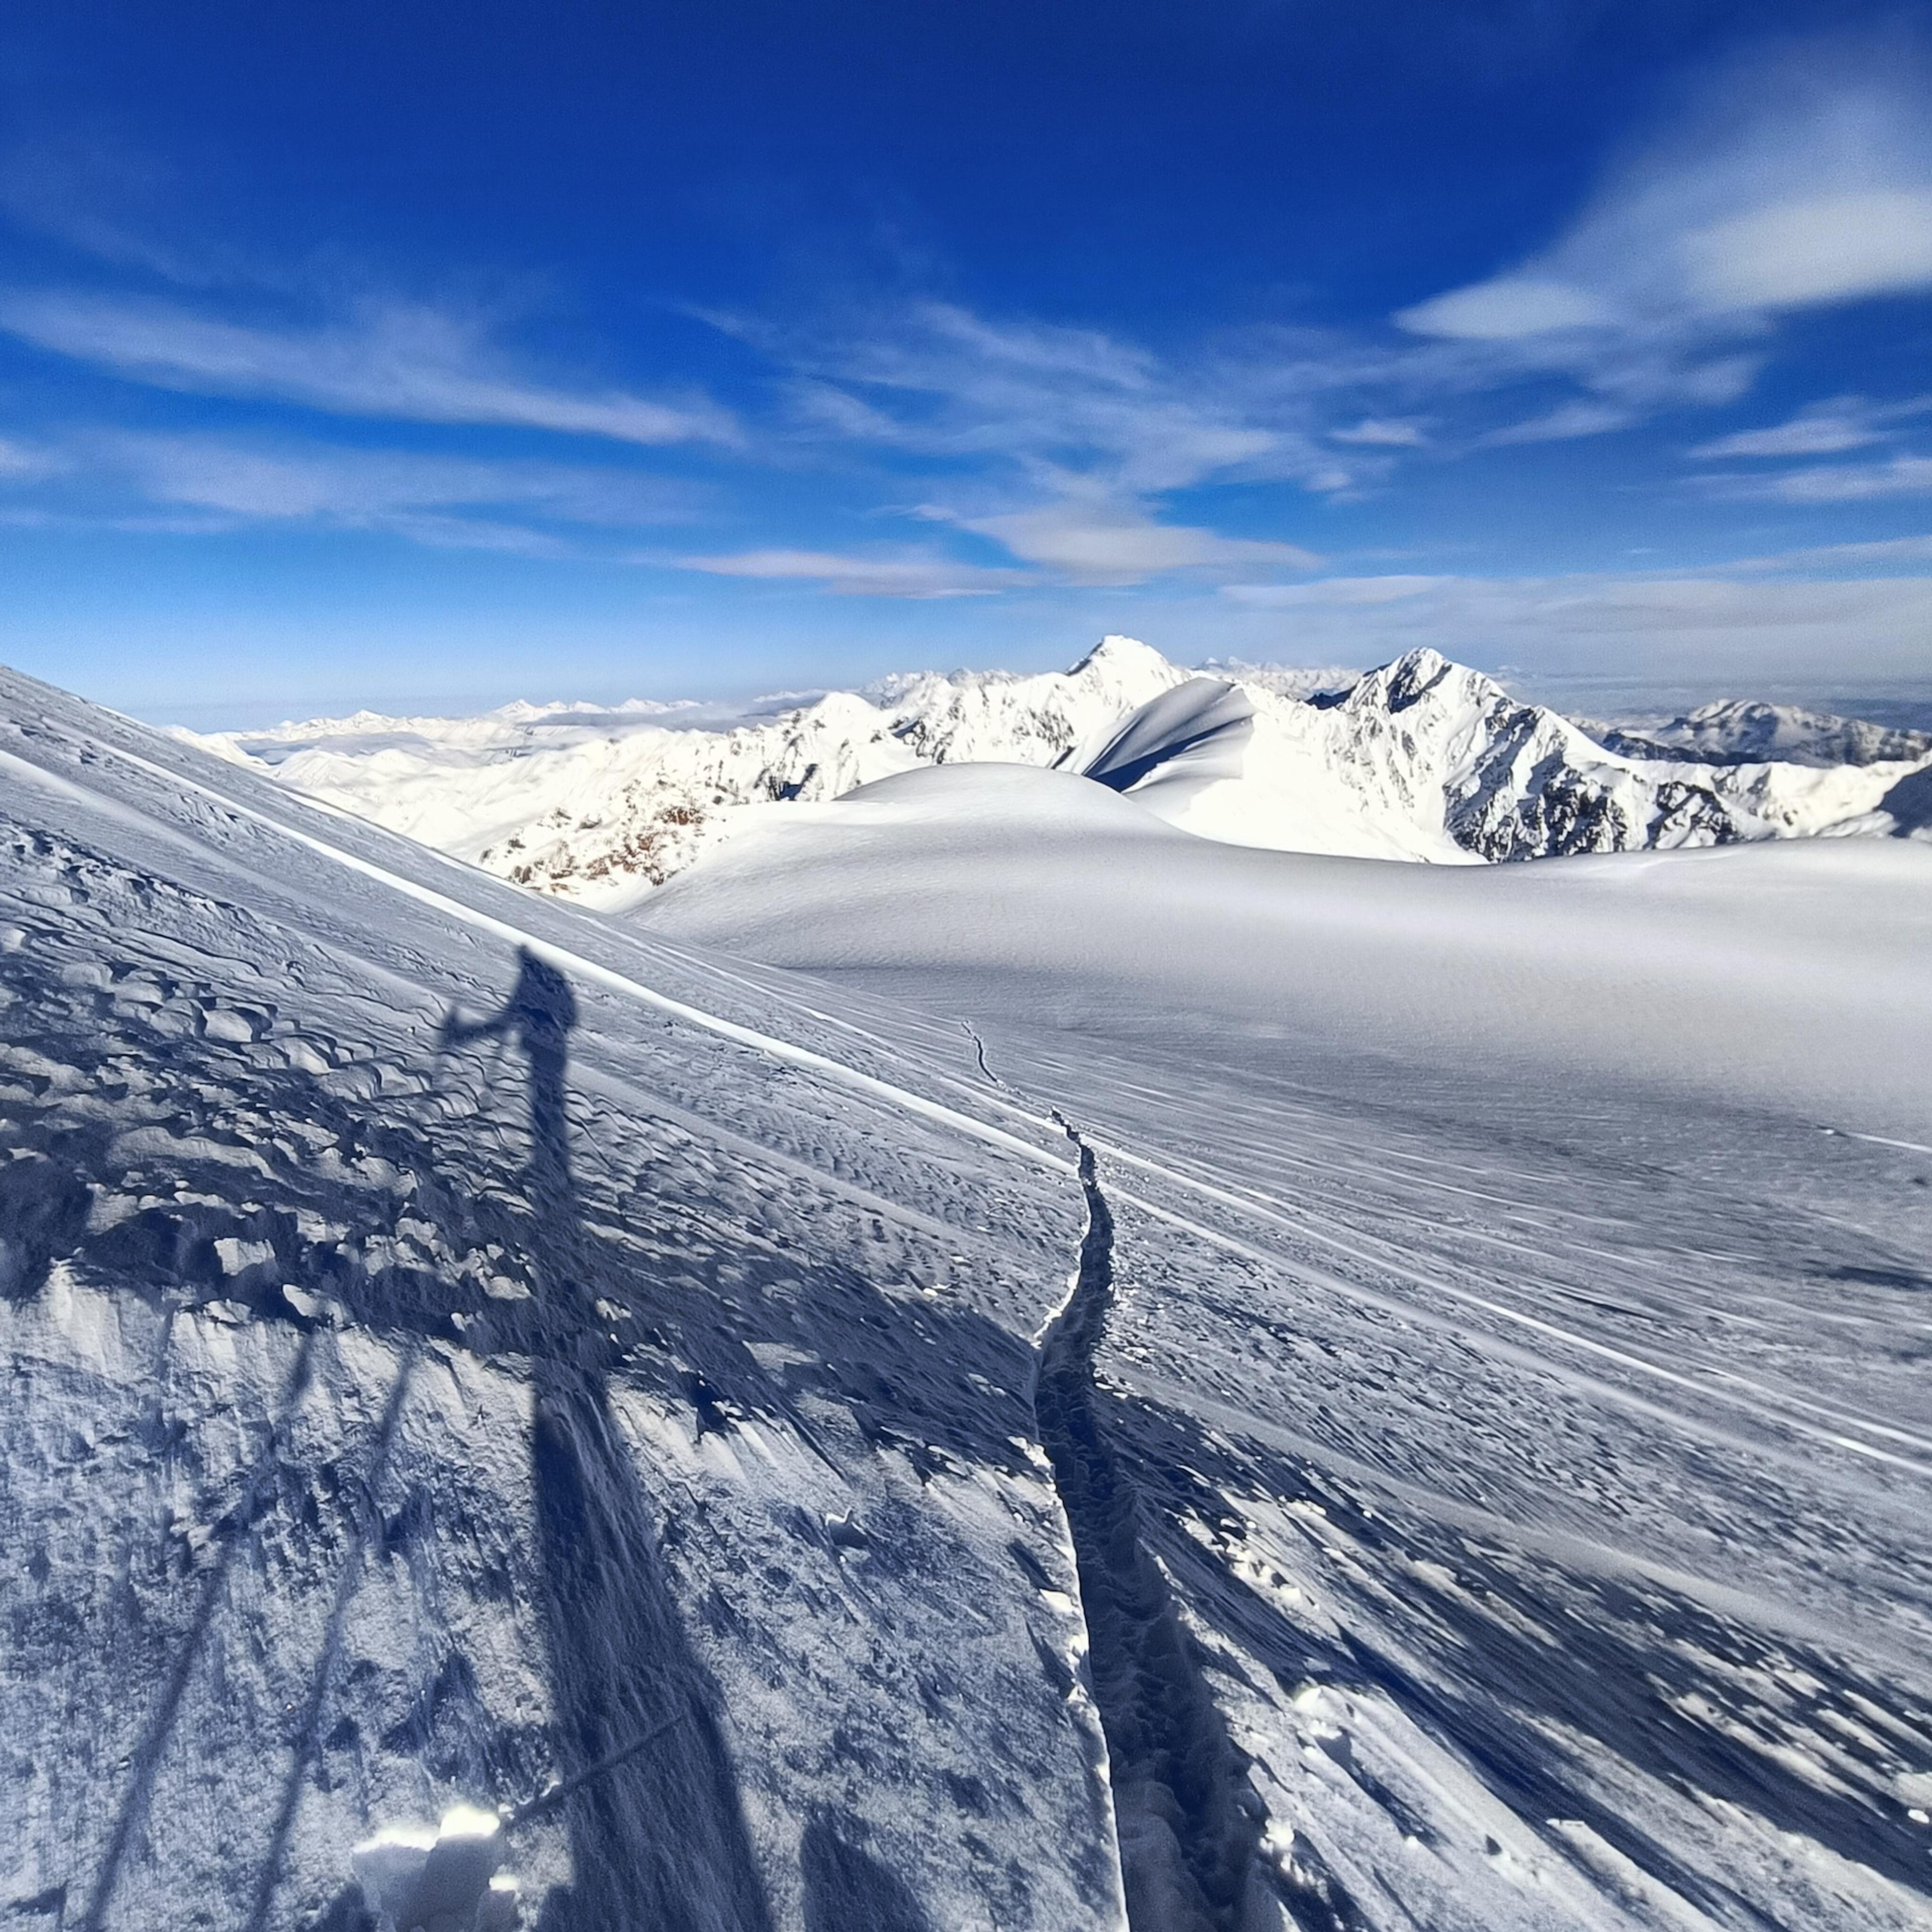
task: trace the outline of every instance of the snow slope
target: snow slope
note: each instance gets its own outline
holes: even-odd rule
[[[1190,832],[1238,844],[1456,863],[1838,832],[1907,833],[1932,822],[1932,742],[1850,722],[1744,706],[1712,708],[1640,740],[1599,728],[1606,743],[1546,709],[1519,702],[1482,674],[1420,651],[1366,676],[1222,667],[1226,675],[1194,678],[1142,644],[1111,637],[1066,674],[920,674],[786,710],[775,701],[728,728],[699,706],[512,707],[478,720],[328,719],[203,742],[291,785],[541,891],[618,908],[787,806],[828,800],[860,784],[922,766],[989,760],[1090,770]],[[1192,720],[1213,713],[1211,742]]]
[[[1328,1874],[1367,1924],[1844,1927],[1932,1923],[1932,1107],[1922,1075],[1932,1044],[1932,852],[1908,841],[1710,849],[1476,869],[1400,867],[1208,846],[1066,778],[1012,769],[896,778],[716,855],[632,916],[651,932],[739,950],[826,982],[824,1004],[898,1037],[904,1004],[924,1006],[934,1049],[963,1016],[1016,1117],[1052,1103],[1082,1128],[1113,1209],[1115,1300],[1094,1360],[1107,1422],[1269,1814],[1264,1840]]]
[[[363,1893],[459,1806],[527,1809],[504,1848],[530,1924],[552,1927],[1115,1926],[1120,1884],[1065,1522],[1032,1430],[1032,1339],[1063,1298],[1080,1238],[1080,1197],[1062,1135],[963,1110],[790,1007],[10,674],[0,681],[0,1329],[9,1376],[0,1492],[6,1540],[0,1915],[23,1928],[364,1925]],[[436,1051],[448,1012],[476,1022],[509,1002],[509,1028]]]
[[[1090,781],[1031,770],[920,772],[770,824],[616,923],[530,893],[10,674],[0,676],[0,1339],[4,1344],[0,1912],[24,1927],[398,1928],[440,1904],[453,1925],[540,1928],[1900,1928],[1932,1924],[1932,1424],[1922,1362],[1932,1340],[1932,1120],[1918,1089],[1928,853],[1911,842],[1657,854],[1516,868],[1391,867],[1210,844]],[[1802,968],[1812,1038],[1777,980]]]

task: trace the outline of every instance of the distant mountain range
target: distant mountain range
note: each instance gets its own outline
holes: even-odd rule
[[[734,716],[697,704],[511,706],[475,718],[392,718],[368,713],[200,739],[218,753],[528,887],[604,907],[629,903],[761,817],[922,766],[992,760],[1078,770],[1198,836],[1242,845],[1388,859],[1465,863],[1801,836],[1932,835],[1932,736],[1760,703],[1723,701],[1676,718],[1608,722],[1574,720],[1516,698],[1487,676],[1422,650],[1369,673],[1225,666],[1190,672],[1135,640],[1109,636],[1067,673],[916,673],[808,700],[774,699]]]

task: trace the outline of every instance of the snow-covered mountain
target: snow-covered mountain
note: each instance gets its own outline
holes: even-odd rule
[[[1136,764],[1240,749],[1240,701],[1186,692],[1095,754],[1126,795],[1070,772],[956,764],[777,813],[620,920],[528,892],[41,685],[0,672],[0,1922],[25,1932],[1924,1932],[1932,1922],[1932,1414],[1924,1370],[1932,1258],[1932,849],[1908,840],[1738,845],[1520,867],[1393,866],[1204,842],[1144,808]]]
[[[1456,863],[1827,834],[1913,832],[1932,822],[1932,740],[1765,706],[1718,706],[1640,734],[1582,726],[1515,698],[1486,676],[1421,650],[1372,673],[1280,673],[1232,665],[1198,677],[1133,640],[1110,637],[1066,674],[921,673],[722,723],[698,706],[512,706],[474,720],[390,719],[365,714],[204,741],[224,755],[260,766],[286,783],[476,863],[516,884],[607,908],[627,903],[785,804],[825,801],[862,784],[922,766],[995,760],[1084,771],[1200,836],[1277,849]]]
[[[468,860],[516,884],[597,904],[625,898],[673,875],[775,803],[828,800],[868,781],[926,764],[993,759],[1052,766],[1087,737],[1189,675],[1132,640],[1109,639],[1070,673],[1022,676],[994,674],[917,674],[890,680],[866,693],[836,692],[718,726],[698,706],[595,712],[587,707],[514,706],[476,719],[383,718],[368,714],[201,740],[224,755],[265,767],[284,783]]]
[[[1873,723],[1759,702],[1721,700],[1679,716],[1634,720],[1613,725],[1576,722],[1609,748],[1641,758],[1666,758],[1717,765],[1774,762],[1816,766],[1918,762],[1932,754],[1932,733],[1892,728]]]

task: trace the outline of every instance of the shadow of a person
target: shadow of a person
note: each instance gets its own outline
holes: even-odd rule
[[[524,948],[514,988],[496,1013],[480,1022],[446,1016],[439,1040],[447,1048],[493,1038],[512,1043],[528,1065],[531,1142],[525,1180],[534,1222],[530,1246],[541,1300],[532,1342],[532,1480],[556,1758],[571,1846],[572,1880],[548,1898],[538,1932],[770,1932],[770,1917],[709,1672],[692,1650],[662,1568],[653,1514],[609,1401],[608,1341],[598,1314],[573,1178],[566,1102],[570,1033],[579,1020],[575,994],[559,969]]]
[[[446,1051],[487,1039],[510,1040],[524,1057],[529,1069],[531,1141],[528,1174],[533,1206],[540,1216],[574,1220],[568,1199],[572,1186],[565,1098],[569,1033],[578,1022],[576,998],[562,973],[526,947],[519,948],[519,975],[509,997],[498,1012],[482,1021],[465,1021],[453,1007],[439,1029],[438,1046]]]

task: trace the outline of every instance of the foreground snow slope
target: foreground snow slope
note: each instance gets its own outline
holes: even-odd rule
[[[534,898],[27,681],[0,680],[0,1334],[7,1354],[0,1908],[23,1927],[368,1927],[361,1876],[406,1925],[431,1878],[464,1894],[457,1924],[502,1922],[478,1876],[500,1853],[538,1928],[1159,1928],[1924,1927],[1932,1807],[1926,1108],[1913,1091],[1927,1011],[1894,964],[1924,914],[1923,853],[1893,844],[1854,897],[1793,871],[1790,926],[1812,950],[1830,1040],[1757,1052],[1706,1018],[1745,955],[1686,950],[1702,1069],[1684,1071],[1593,885],[1555,922],[1525,893],[1510,940],[1489,946],[1494,880],[1722,880],[1756,851],[1451,874],[1210,847],[1090,782],[1036,772],[919,775],[817,814],[818,841],[727,854],[662,896],[645,931]],[[1667,916],[1629,892],[1638,945],[1713,935],[1713,886]],[[397,1834],[458,1804],[520,1808],[492,1837],[459,1811],[431,1860]],[[1578,1007],[1622,998],[1628,1066]],[[698,934],[818,968],[817,979],[706,950]],[[1553,922],[1604,963],[1542,949]]]
[[[927,673],[788,708],[776,700],[734,723],[692,706],[511,707],[482,718],[319,720],[203,742],[288,784],[536,889],[608,908],[626,904],[743,831],[866,782],[920,766],[990,760],[1087,770],[1197,835],[1260,848],[1458,863],[1828,833],[1905,834],[1932,824],[1932,739],[1763,706],[1718,706],[1631,737],[1592,727],[1606,742],[1432,651],[1418,651],[1367,675],[1231,668],[1195,678],[1142,643],[1112,636],[1066,674]]]
[[[430,1824],[454,1804],[518,1806],[591,1773],[508,1836],[528,1924],[554,1928],[1118,1925],[1120,1881],[1066,1526],[1033,1432],[1031,1340],[1063,1298],[1080,1238],[1081,1196],[1060,1132],[934,1102],[847,1036],[724,978],[8,674],[0,686],[0,1321],[9,1388],[0,1433],[2,1917],[28,1928],[364,1925],[352,1852],[382,1828]],[[510,999],[512,1026],[437,1054],[436,1028],[454,1002],[475,1022]]]
[[[645,926],[819,975],[826,1010],[934,1055],[963,1016],[1016,1120],[1054,1104],[1084,1130],[1113,1208],[1118,1298],[1094,1360],[1105,1419],[1268,1810],[1268,1841],[1319,1862],[1369,1924],[1853,1927],[1932,1924],[1932,1106],[1923,1076],[1932,1041],[1932,852],[1907,843],[1732,848],[1468,871],[1376,866],[1207,846],[1076,780],[1012,770],[896,778],[717,856],[640,909]]]

